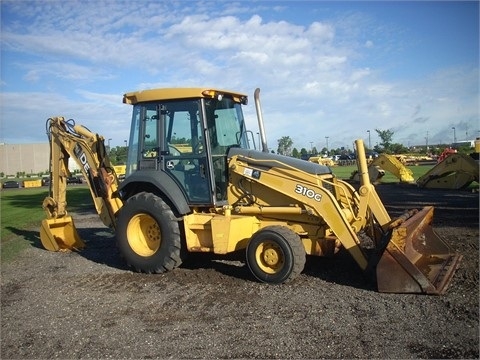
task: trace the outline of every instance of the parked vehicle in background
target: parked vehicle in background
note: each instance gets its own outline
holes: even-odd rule
[[[354,157],[351,155],[342,154],[344,155],[340,155],[337,160],[354,160]]]
[[[78,177],[72,176],[74,177],[67,177],[67,184],[82,184],[82,179]]]
[[[113,167],[118,179],[119,180],[121,181],[125,179],[126,173],[126,165],[115,165]]]
[[[3,188],[19,188],[21,187],[21,183],[17,181],[10,180],[8,181],[3,182],[2,187]]]
[[[42,177],[41,182],[42,186],[48,186],[50,183],[50,177]]]

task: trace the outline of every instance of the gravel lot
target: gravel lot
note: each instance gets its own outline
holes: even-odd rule
[[[241,259],[194,255],[180,268],[167,274],[149,275],[134,273],[126,269],[116,250],[113,236],[93,212],[73,214],[81,237],[87,241],[87,249],[79,253],[53,253],[41,249],[37,229],[17,229],[32,245],[14,262],[2,265],[1,286],[1,359],[144,358],[447,358],[479,358],[479,194],[465,191],[427,190],[401,184],[377,185],[377,189],[391,215],[396,216],[408,208],[435,205],[434,227],[464,258],[445,296],[383,294],[376,292],[373,283],[364,277],[348,254],[341,253],[333,259],[309,258],[305,270],[297,280],[285,285],[266,285],[255,282]]]

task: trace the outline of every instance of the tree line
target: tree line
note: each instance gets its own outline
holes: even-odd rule
[[[328,149],[324,147],[318,151],[315,146],[309,151],[304,148],[298,149],[293,146],[293,140],[288,136],[284,136],[277,140],[278,142],[277,153],[280,154],[299,158],[311,154],[315,155],[318,154],[323,154],[327,156],[340,155],[347,155],[352,152],[344,147],[335,149]],[[380,139],[380,142],[371,148],[365,147],[367,152],[371,152],[391,154],[402,154],[410,152],[410,149],[406,147],[402,144],[393,142],[394,131],[388,130],[374,129]],[[439,149],[429,149],[430,153],[439,155],[445,148]],[[425,147],[425,152],[427,152],[426,145]],[[469,149],[465,150],[468,152]]]

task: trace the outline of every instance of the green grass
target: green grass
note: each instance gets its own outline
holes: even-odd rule
[[[351,166],[335,166],[331,168],[334,174],[339,178],[344,180],[349,179],[353,172],[357,170],[357,165]],[[420,165],[418,166],[407,166],[407,168],[411,170],[413,174],[415,180],[419,178],[419,177],[423,175],[433,167],[433,165]],[[382,183],[386,183],[399,182],[398,178],[387,170],[381,180]]]
[[[1,190],[0,210],[1,220],[1,262],[9,261],[24,249],[31,245],[40,246],[39,232],[41,222],[46,215],[42,208],[43,199],[48,195],[48,190],[45,186],[41,188],[13,189]],[[76,211],[87,206],[93,206],[89,189],[85,186],[75,186],[67,189],[67,198],[69,211]]]
[[[45,218],[45,214],[42,208],[42,202],[49,192],[45,186],[41,188],[15,189],[1,190],[0,210],[1,224],[1,262],[9,261],[24,249],[31,245],[40,246],[39,232],[41,221]],[[89,206],[93,207],[93,203],[88,186],[70,186],[67,190],[68,211],[73,212],[81,210]],[[341,179],[349,179],[353,171],[357,170],[356,166],[336,166],[331,168],[335,175]],[[408,168],[412,170],[414,179],[417,179],[428,171],[433,166],[409,166]],[[399,179],[389,172],[386,172],[385,176],[381,180],[382,183],[386,183],[399,182]],[[474,183],[469,186],[478,188],[478,183]]]
[[[331,168],[334,174],[339,178],[343,180],[349,179],[353,172],[357,170],[357,166],[336,166]],[[411,169],[413,177],[416,180],[430,170],[435,165],[420,165],[416,166],[407,166],[407,169]],[[386,171],[384,176],[381,178],[380,183],[398,183],[401,181],[397,177],[388,171]],[[479,182],[473,182],[466,189],[475,190],[473,189],[479,190]]]

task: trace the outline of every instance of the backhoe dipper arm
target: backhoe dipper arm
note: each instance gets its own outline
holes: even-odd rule
[[[103,137],[93,133],[83,126],[75,125],[74,120],[66,120],[62,117],[53,117],[47,120],[47,131],[51,147],[50,166],[51,179],[49,196],[44,200],[43,207],[47,214],[47,219],[57,219],[67,216],[66,205],[66,184],[67,176],[71,174],[68,169],[68,158],[73,158],[79,166],[89,186],[95,207],[103,223],[109,227],[115,227],[116,214],[122,206],[122,200],[117,196],[118,181],[105,149]]]

